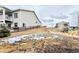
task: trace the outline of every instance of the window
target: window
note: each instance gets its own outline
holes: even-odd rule
[[[23,27],[25,27],[25,23],[23,23]]]
[[[8,24],[8,27],[11,28],[11,24]]]
[[[18,13],[14,13],[14,18],[18,18]]]
[[[18,23],[16,23],[15,22],[14,27],[18,27]]]

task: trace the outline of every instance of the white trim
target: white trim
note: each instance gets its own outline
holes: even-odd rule
[[[5,23],[5,9],[3,9],[3,23]]]

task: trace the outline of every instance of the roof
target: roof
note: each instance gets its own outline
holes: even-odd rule
[[[41,22],[37,16],[35,12],[36,11],[30,10],[21,9],[11,10],[3,6],[0,6],[1,7],[5,9],[9,10],[9,12],[11,12],[22,11],[33,12],[40,23],[41,23]]]
[[[6,9],[10,11],[13,11],[11,10],[10,9],[0,5],[0,7]]]
[[[10,12],[22,11],[34,12],[35,11],[30,10],[20,9],[12,10],[3,6],[0,5],[0,7],[6,9]]]
[[[41,22],[35,12],[33,10],[33,12],[40,23],[41,23]]]
[[[22,11],[34,12],[35,11],[30,10],[20,9],[15,9],[17,10],[14,10],[11,12]]]
[[[14,12],[23,10],[22,11],[34,12],[31,10],[20,9],[12,10],[3,6],[0,5],[0,7],[8,10]]]
[[[5,7],[0,5],[1,8],[5,9],[5,13],[8,13],[13,11]],[[0,10],[0,14],[1,13],[4,11]]]

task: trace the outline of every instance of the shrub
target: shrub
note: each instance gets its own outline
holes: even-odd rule
[[[2,27],[4,28],[0,29],[0,38],[10,36],[10,32],[6,27]]]

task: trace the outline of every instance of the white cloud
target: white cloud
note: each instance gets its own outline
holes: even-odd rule
[[[25,9],[34,10],[37,14],[39,17],[39,18],[48,17],[52,15],[60,15],[67,14],[74,11],[78,11],[79,10],[79,6],[77,5],[78,6],[70,5],[7,5],[6,7],[10,8],[11,9],[22,9],[20,8]]]

